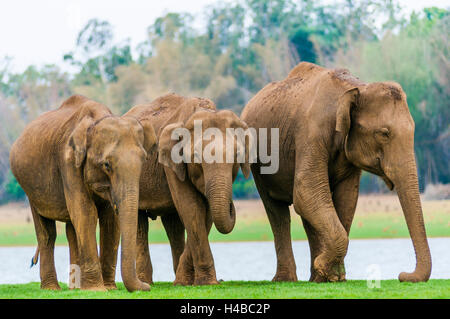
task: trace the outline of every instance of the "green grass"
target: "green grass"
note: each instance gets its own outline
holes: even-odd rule
[[[287,283],[274,283],[266,281],[254,282],[231,281],[222,283],[216,286],[197,286],[185,287],[175,286],[167,282],[159,282],[153,285],[150,292],[138,292],[128,293],[121,282],[117,290],[105,292],[96,292],[76,290],[69,290],[66,285],[61,283],[62,291],[56,291],[40,290],[39,283],[0,285],[0,298],[5,299],[15,298],[50,299],[133,299],[195,299],[200,298],[223,299],[235,299],[239,298],[248,299],[256,298],[273,299],[290,299],[294,298],[309,299],[361,299],[379,299],[406,298],[410,299],[435,298],[450,298],[450,280],[439,280],[435,279],[425,283],[401,283],[397,280],[389,280],[381,281],[381,288],[368,289],[366,281],[352,280],[342,283],[323,283],[319,284],[307,282]]]
[[[410,238],[403,215],[386,213],[382,213],[366,214],[355,217],[350,234],[350,238],[356,239],[379,238]],[[209,238],[211,242],[254,241],[269,241],[273,240],[273,235],[268,221],[266,217],[253,220],[250,219],[238,220],[234,229],[230,234],[225,235],[221,234],[213,227]],[[14,225],[12,224],[0,225],[0,246],[11,246],[36,245],[36,238],[33,223],[28,224]],[[450,214],[443,212],[435,212],[425,215],[427,233],[428,237],[443,237],[450,236]],[[168,241],[164,228],[162,226],[160,219],[156,221],[150,221],[149,226],[149,237],[150,243],[167,243]],[[306,236],[299,217],[294,215],[291,226],[291,231],[293,240],[305,240]],[[62,223],[57,223],[58,237],[57,235],[56,245],[66,245],[67,241],[64,232],[65,227]]]

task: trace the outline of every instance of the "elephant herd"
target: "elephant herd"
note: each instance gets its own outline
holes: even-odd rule
[[[364,83],[344,69],[329,69],[305,62],[297,65],[283,81],[269,83],[248,102],[240,117],[228,110],[218,110],[212,100],[167,94],[149,103],[135,106],[122,116],[116,116],[105,106],[80,95],[71,96],[57,109],[43,114],[29,124],[10,149],[10,169],[29,198],[38,244],[34,263],[40,255],[41,289],[60,289],[54,263],[55,221],[65,222],[70,252],[70,264],[80,265],[81,273],[81,288],[91,290],[116,289],[115,276],[119,242],[121,246],[121,276],[128,291],[149,290],[152,283],[152,270],[148,241],[148,219],[161,218],[171,246],[175,279],[174,284],[193,285],[218,284],[208,236],[213,223],[220,233],[232,232],[236,218],[232,197],[232,185],[240,168],[246,178],[252,173],[273,231],[277,258],[277,269],[273,281],[297,281],[296,269],[291,242],[289,205],[293,205],[296,213],[300,215],[309,241],[311,256],[311,282],[345,281],[344,258],[347,252],[348,236],[356,207],[361,169],[380,176],[391,190],[396,188],[416,254],[416,269],[411,273],[400,273],[399,280],[412,282],[428,281],[431,271],[431,257],[424,226],[414,154],[414,125],[402,87],[394,82]],[[181,139],[177,133],[182,129],[192,137],[200,120],[203,132],[213,128],[227,136],[227,129],[278,129],[278,140],[268,139],[268,153],[278,151],[279,168],[276,172],[268,174],[262,171],[268,164],[257,157],[254,162],[246,155],[244,161],[237,161],[237,152],[230,162],[198,160],[197,151],[205,151],[212,146],[188,138],[183,153],[184,161],[174,161],[174,150]],[[250,153],[250,142],[236,139],[231,143],[214,143],[215,152],[220,149]],[[96,229],[98,221],[100,230],[100,254],[97,250]]]

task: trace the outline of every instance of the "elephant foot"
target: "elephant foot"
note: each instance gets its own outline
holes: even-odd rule
[[[61,290],[61,288],[57,282],[55,283],[41,283],[41,289],[50,290]]]
[[[330,260],[326,255],[322,253],[317,257],[314,261],[313,269],[311,273],[310,281],[315,282],[332,282],[345,281],[345,268],[342,260],[338,260],[334,259]]]
[[[410,282],[414,283],[421,282],[427,282],[429,278],[430,275],[424,274],[419,274],[415,272],[411,273],[403,272],[399,274],[398,278],[400,282]]]
[[[173,284],[176,285],[186,286],[190,286],[194,284],[194,274],[188,273],[184,273],[184,274],[177,272],[176,278]]]
[[[142,282],[141,283],[139,290],[142,291],[150,291],[151,289],[150,285],[148,283]]]
[[[92,285],[82,286],[81,289],[84,290],[93,291],[97,291],[106,292],[107,290],[107,289],[103,284],[101,285],[96,286]]]
[[[272,280],[274,282],[297,282],[298,280],[297,276],[295,272],[277,272]]]
[[[142,273],[138,275],[138,279],[141,281],[150,285],[154,285],[153,284],[152,276],[151,275],[147,275]]]
[[[81,288],[82,290],[97,291],[101,291],[106,292],[107,290],[103,281],[100,276],[100,280],[87,280],[86,278],[81,280]]]
[[[346,275],[344,262],[341,262],[341,263],[334,266],[334,268],[333,272],[335,272],[338,278],[336,281],[339,282],[346,282]],[[320,283],[324,282],[328,282],[331,280],[328,280],[328,276],[323,276],[316,271],[315,269],[311,269],[311,275],[309,281],[312,282]]]
[[[344,262],[342,261],[338,266],[339,277],[338,281],[341,282],[345,282],[346,280],[346,272]]]
[[[193,266],[188,263],[180,263],[176,272],[176,278],[173,284],[175,285],[179,285],[186,286],[193,285],[195,280],[195,272]]]
[[[186,278],[177,278],[173,283],[174,286],[189,286],[193,285],[194,281]]]
[[[214,278],[200,277],[202,278],[196,278],[194,282],[194,284],[195,286],[200,285],[217,285],[221,283]]]
[[[311,271],[311,275],[309,279],[310,282],[320,283],[327,282],[327,277],[325,277],[321,275],[316,271],[313,268]]]
[[[117,287],[115,282],[110,282],[112,283],[106,283],[104,284],[105,288],[109,291],[110,290],[117,290]]]

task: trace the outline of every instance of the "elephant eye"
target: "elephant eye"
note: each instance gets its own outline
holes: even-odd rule
[[[379,132],[379,133],[386,137],[389,137],[390,132],[389,131],[387,128],[383,128],[377,131]]]
[[[391,135],[389,129],[387,128],[380,128],[382,129],[377,129],[375,132],[375,138],[376,138],[378,142],[383,143],[389,142],[388,141]]]
[[[109,172],[111,172],[112,169],[110,163],[108,162],[103,162],[102,165],[103,169]]]

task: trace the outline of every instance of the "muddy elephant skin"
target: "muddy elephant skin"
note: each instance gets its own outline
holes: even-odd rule
[[[65,222],[70,251],[70,263],[80,265],[82,289],[97,290],[114,289],[118,245],[121,238],[121,264],[123,281],[128,290],[149,290],[149,285],[140,281],[137,277],[135,267],[136,233],[138,217],[139,181],[142,167],[147,155],[156,150],[156,137],[151,125],[132,118],[122,118],[113,116],[107,107],[81,96],[71,96],[58,109],[43,114],[29,124],[13,145],[10,154],[10,161],[12,172],[27,195],[30,203],[37,236],[40,261],[41,289],[59,289],[54,263],[54,246],[56,235],[55,221]],[[97,255],[96,228],[98,218],[100,225],[100,259]]]
[[[194,160],[194,137],[190,143],[192,157],[190,163],[183,162],[176,164],[171,157],[171,150],[179,140],[174,140],[170,137],[176,128],[188,129],[190,136],[194,134],[194,121],[201,121],[203,132],[209,128],[218,128],[225,137],[226,128],[247,128],[234,112],[216,110],[214,103],[208,99],[183,97],[175,94],[169,94],[158,98],[149,104],[134,106],[124,117],[134,117],[140,121],[149,121],[157,132],[158,142],[158,155],[152,154],[144,165],[140,185],[138,245],[138,256],[137,263],[138,275],[141,280],[148,283],[152,283],[152,272],[148,244],[148,217],[155,218],[160,215],[172,248],[174,270],[177,274],[174,284],[191,285],[218,284],[214,264],[208,240],[208,235],[213,223],[221,233],[228,233],[233,229],[235,221],[235,210],[232,200],[232,184],[240,167],[247,178],[250,172],[249,163],[237,163],[236,159],[230,163],[206,162],[202,160],[196,164]],[[230,147],[238,147],[236,139]],[[248,148],[248,142],[238,146]],[[203,149],[210,143],[203,142]],[[187,240],[185,244],[185,229],[187,233]],[[224,144],[217,146],[227,148]]]
[[[271,175],[260,174],[260,163],[252,164],[252,172],[259,192],[262,199],[274,234],[277,258],[277,270],[273,281],[297,281],[296,268],[291,245],[289,205],[293,204],[295,210],[301,217],[309,240],[311,255],[311,281],[345,281],[344,258],[347,252],[348,236],[356,207],[361,170],[365,170],[381,177],[390,189],[397,191],[416,254],[416,269],[411,273],[401,273],[398,280],[411,282],[428,281],[431,271],[431,258],[425,230],[419,192],[414,150],[414,122],[409,111],[405,94],[399,84],[392,82],[364,83],[344,69],[328,69],[306,62],[297,65],[284,80],[268,84],[251,99],[240,116],[252,128],[279,128],[279,171]]]

